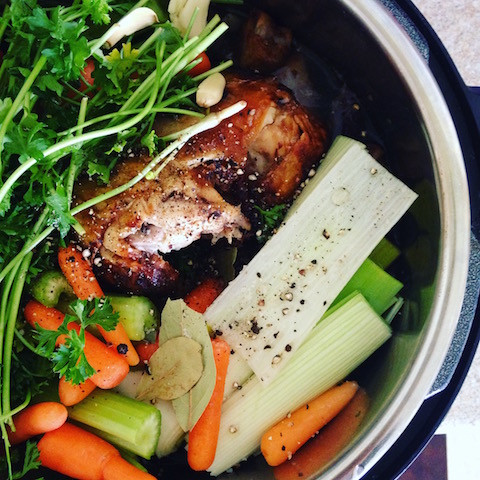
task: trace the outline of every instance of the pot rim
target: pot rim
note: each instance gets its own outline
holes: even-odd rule
[[[440,370],[453,338],[463,302],[467,280],[470,246],[470,202],[466,171],[462,151],[453,120],[440,88],[426,61],[403,28],[395,19],[390,11],[378,0],[359,0],[352,2],[341,0],[346,10],[356,17],[381,47],[402,79],[405,87],[417,106],[428,139],[433,162],[434,177],[440,212],[440,245],[435,293],[431,310],[425,324],[422,343],[407,375],[380,416],[347,452],[323,474],[329,478],[361,478],[388,450],[407,427],[426,398]]]

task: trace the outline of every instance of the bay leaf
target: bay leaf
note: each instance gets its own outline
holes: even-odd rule
[[[216,382],[216,371],[210,337],[203,315],[189,308],[183,300],[168,300],[162,312],[161,326],[159,334],[159,343],[161,344],[170,338],[182,335],[192,339],[202,345],[203,374],[193,388],[183,395],[173,400],[172,402],[179,424],[184,431],[188,432],[198,420],[210,400]]]
[[[203,372],[202,346],[196,341],[183,335],[169,339],[160,345],[158,349],[152,356],[149,362],[149,368],[150,372],[143,375],[137,392],[137,398],[140,400],[172,400],[181,396],[190,391],[200,378]]]

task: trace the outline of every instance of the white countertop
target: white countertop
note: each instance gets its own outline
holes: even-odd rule
[[[412,1],[432,26],[452,57],[466,84],[470,86],[480,86],[480,0],[413,0]]]
[[[450,54],[466,84],[470,86],[480,86],[480,0],[412,0],[417,7],[432,26]],[[478,447],[480,441],[480,351],[479,349],[460,392],[439,429],[437,433],[446,433],[447,443],[447,454],[448,476],[449,480],[469,480],[480,479],[480,462],[478,462]]]

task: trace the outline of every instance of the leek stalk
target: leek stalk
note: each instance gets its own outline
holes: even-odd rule
[[[229,397],[222,406],[222,416],[215,460],[209,470],[212,475],[219,475],[255,452],[259,446],[262,434],[293,410],[299,407],[345,378],[391,336],[391,329],[371,307],[361,294],[356,294],[347,302],[317,324],[305,342],[295,353],[283,370],[273,381],[266,386],[255,376]]]
[[[337,137],[314,177],[308,183],[290,209],[283,224],[253,259],[227,287],[205,313],[205,317],[212,329],[222,332],[232,349],[242,355],[260,380],[268,385],[285,366],[319,319],[327,310],[349,280],[374,249],[412,204],[417,195],[370,156],[363,144],[345,137]]]

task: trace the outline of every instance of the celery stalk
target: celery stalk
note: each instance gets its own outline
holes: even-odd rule
[[[125,329],[130,340],[139,341],[145,339],[148,335],[154,338],[160,322],[160,316],[158,310],[153,302],[149,298],[142,296],[115,295],[111,294],[106,297],[110,300],[113,310],[119,314],[119,320]]]
[[[152,405],[161,412],[162,429],[156,448],[156,456],[160,458],[168,455],[176,450],[182,442],[186,434],[178,422],[176,414],[171,401],[158,400]],[[135,370],[130,372],[127,376],[116,389],[120,393],[131,398],[136,398],[138,386],[143,374],[142,370]]]
[[[110,391],[102,391],[98,389],[81,402],[69,408],[69,418],[82,424],[101,437],[115,445],[127,451],[148,459],[155,453],[160,432],[161,424],[161,412],[153,406]]]
[[[265,431],[293,410],[306,403],[346,377],[391,336],[391,329],[371,307],[361,294],[356,294],[347,302],[317,324],[311,332],[307,339],[295,353],[280,375],[265,386],[255,375],[223,403],[220,430],[215,459],[209,470],[214,475],[219,475],[255,452],[260,444],[261,437]]]

